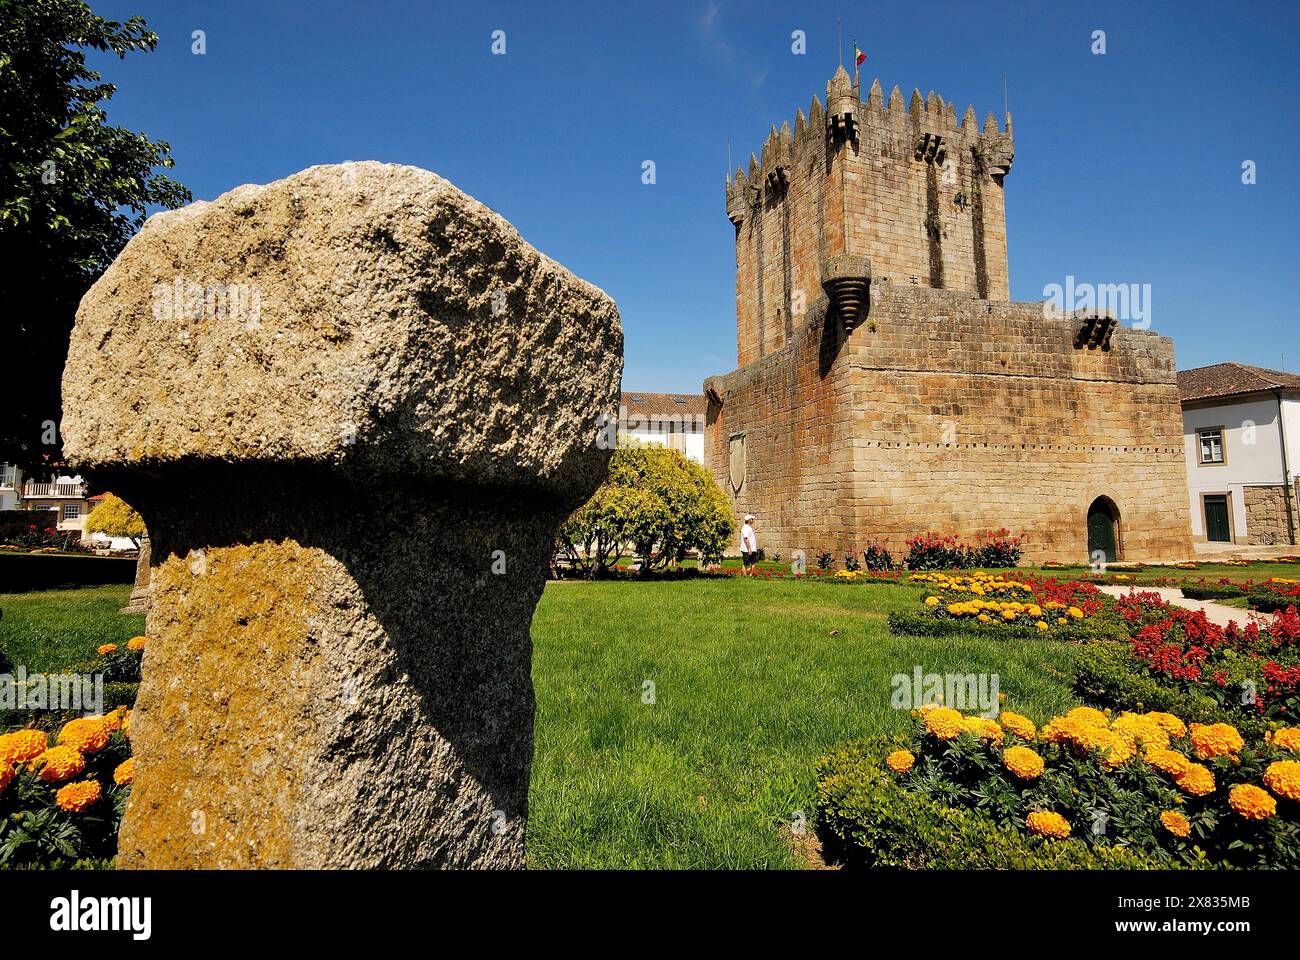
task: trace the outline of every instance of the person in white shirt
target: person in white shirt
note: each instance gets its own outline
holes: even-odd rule
[[[742,568],[746,575],[753,576],[755,563],[757,558],[757,544],[753,524],[755,517],[751,514],[746,514],[742,528],[740,545],[742,562]]]

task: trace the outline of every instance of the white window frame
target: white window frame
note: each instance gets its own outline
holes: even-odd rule
[[[1227,461],[1225,438],[1225,428],[1221,426],[1198,428],[1196,434],[1198,465],[1203,466],[1215,466],[1226,465]],[[1206,458],[1206,436],[1217,434],[1217,459],[1212,457]]]

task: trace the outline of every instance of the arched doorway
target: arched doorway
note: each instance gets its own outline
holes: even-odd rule
[[[1120,556],[1120,521],[1118,508],[1109,498],[1102,496],[1095,499],[1088,509],[1087,524],[1088,553],[1090,562],[1095,562],[1099,559],[1109,562],[1116,562]]]

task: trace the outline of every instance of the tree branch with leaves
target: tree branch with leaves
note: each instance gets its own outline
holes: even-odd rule
[[[0,264],[0,302],[5,303],[3,335],[11,356],[23,358],[11,368],[6,415],[0,423],[0,460],[33,469],[62,460],[61,441],[53,427],[61,417],[60,381],[75,313],[81,298],[144,221],[151,208],[176,208],[192,199],[188,189],[157,171],[174,166],[168,143],[109,124],[104,105],[117,89],[86,65],[86,50],[109,52],[123,59],[129,53],[155,50],[158,40],[139,16],[122,23],[97,17],[85,3],[68,0],[0,0]]]

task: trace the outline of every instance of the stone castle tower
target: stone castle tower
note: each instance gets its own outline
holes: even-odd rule
[[[833,550],[839,558],[876,540],[898,551],[907,537],[930,530],[970,537],[1001,527],[1024,532],[1027,558],[1085,560],[1098,549],[1124,560],[1185,555],[1191,553],[1179,399],[1171,340],[1098,314],[1048,316],[1040,303],[1009,302],[1004,186],[1014,155],[1010,114],[1001,128],[991,113],[980,127],[972,107],[959,122],[953,103],[914,91],[907,106],[897,86],[886,101],[876,80],[865,97],[842,66],[827,86],[826,108],[814,97],[809,112],[771,131],[760,155],[726,183],[726,212],[736,230],[738,370],[707,381],[706,462],[732,500],[736,516],[754,512],[770,551]]]
[[[909,109],[896,85],[886,103],[877,79],[864,102],[842,66],[828,85],[826,112],[814,96],[807,119],[799,110],[792,135],[787,125],[772,129],[759,160],[751,155],[748,174],[739,168],[727,188],[727,215],[736,227],[739,362],[742,367],[791,340],[795,315],[821,295],[824,281],[838,283],[850,297],[864,295],[865,285],[848,281],[872,280],[965,291],[986,299],[1007,300],[1008,282],[1003,183],[1013,158],[1010,115],[1002,131],[990,112],[981,130],[971,106],[960,123],[952,105],[933,92],[925,99],[914,89]]]

